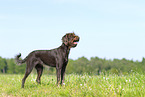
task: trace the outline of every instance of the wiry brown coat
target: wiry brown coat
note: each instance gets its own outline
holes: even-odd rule
[[[60,84],[58,83],[62,84],[64,81],[64,77],[65,71],[68,61],[68,57],[70,50],[70,48],[78,46],[77,45],[77,43],[79,40],[80,39],[79,36],[78,36],[73,33],[67,33],[67,34],[63,36],[62,41],[63,42],[61,46],[55,49],[49,50],[36,50],[30,53],[24,60],[23,60],[18,59],[20,58],[21,54],[17,55],[16,58],[15,58],[18,64],[21,64],[26,62],[26,70],[24,78],[22,80],[22,88],[24,88],[24,84],[26,79],[31,72],[34,66],[36,68],[38,76],[37,77],[36,81],[39,83],[40,83],[40,78],[42,74],[43,70],[43,64],[54,67],[56,67],[57,75],[57,83]]]

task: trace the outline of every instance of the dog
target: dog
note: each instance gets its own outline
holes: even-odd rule
[[[22,80],[22,88],[24,88],[24,84],[26,79],[31,72],[34,67],[36,68],[37,72],[37,77],[36,81],[37,83],[41,83],[40,79],[43,71],[43,65],[47,65],[53,67],[57,68],[56,69],[57,78],[57,82],[58,86],[60,84],[62,85],[64,83],[64,79],[65,71],[68,61],[68,57],[70,52],[70,49],[76,47],[80,39],[80,37],[76,35],[75,35],[74,31],[73,33],[68,33],[62,37],[62,45],[59,47],[55,49],[49,50],[36,50],[31,52],[27,57],[22,60],[18,59],[21,57],[21,53],[16,56],[15,59],[18,65],[19,64],[26,63],[26,69],[25,74]]]

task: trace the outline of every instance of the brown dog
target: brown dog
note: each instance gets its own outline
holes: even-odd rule
[[[22,88],[24,88],[24,84],[26,79],[31,72],[34,66],[36,68],[38,76],[37,77],[36,81],[39,83],[40,83],[40,78],[42,74],[43,70],[43,64],[54,67],[56,67],[57,77],[57,82],[58,84],[60,83],[61,85],[64,81],[64,77],[65,71],[68,61],[68,57],[70,50],[70,48],[78,46],[77,45],[77,43],[79,40],[80,39],[79,36],[75,35],[75,33],[68,33],[62,37],[62,42],[63,42],[61,46],[55,49],[49,50],[36,50],[30,53],[24,60],[20,60],[19,57],[20,59],[21,54],[17,55],[16,58],[15,58],[18,64],[21,64],[26,62],[26,70],[24,78],[22,80]]]

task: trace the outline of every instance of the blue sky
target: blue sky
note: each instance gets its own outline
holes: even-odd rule
[[[77,47],[72,49],[70,53],[70,58],[75,59],[84,56],[89,59],[93,57],[97,56],[101,58],[112,59],[116,58],[121,59],[123,58],[137,60],[141,61],[144,56],[145,58],[145,0],[0,0],[0,56],[7,58],[13,58],[17,53],[22,53],[22,58],[26,57],[31,51],[39,49],[52,49],[60,46],[62,37],[65,33],[74,31],[75,33],[81,37],[81,39]]]

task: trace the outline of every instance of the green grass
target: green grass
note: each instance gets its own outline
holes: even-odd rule
[[[41,85],[40,85],[35,82],[36,76],[35,74],[31,74],[27,79],[25,84],[25,88],[23,89],[21,89],[21,81],[23,77],[23,75],[5,75],[1,74],[0,77],[0,96],[3,97],[16,97],[14,96],[21,97],[19,96],[28,97],[145,97],[145,75],[143,74],[133,73],[125,76],[109,75],[102,75],[90,76],[86,74],[87,75],[76,75],[74,74],[65,76],[65,84],[62,86],[57,86],[56,83],[56,76],[54,75],[43,75],[42,78]]]

